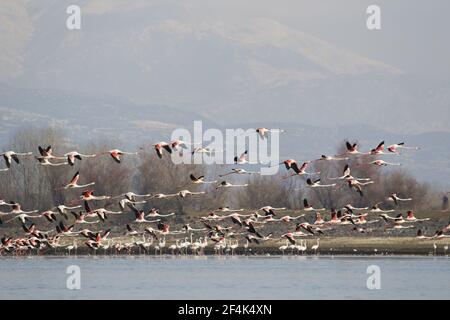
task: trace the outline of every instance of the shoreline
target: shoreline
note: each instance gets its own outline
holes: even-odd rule
[[[135,245],[129,250],[122,249],[119,253],[113,246],[106,250],[102,248],[95,250],[90,249],[84,245],[82,240],[78,240],[80,244],[76,251],[72,250],[70,256],[123,256],[132,255],[137,256],[141,255],[158,256],[265,256],[313,256],[320,255],[324,256],[339,255],[361,256],[362,255],[405,255],[428,256],[445,256],[450,254],[450,251],[445,249],[445,247],[449,248],[450,238],[436,239],[418,239],[414,237],[396,237],[382,238],[373,237],[369,238],[347,237],[321,237],[318,251],[311,250],[311,246],[316,244],[317,238],[303,239],[307,244],[308,249],[304,252],[300,252],[294,249],[289,248],[283,252],[278,248],[284,244],[284,241],[274,241],[258,245],[252,244],[245,248],[242,245],[235,249],[233,253],[229,250],[223,250],[219,252],[210,245],[204,249],[201,253],[181,252],[175,250],[173,254],[169,247],[172,243],[168,243],[162,252],[155,250],[153,246],[146,250]],[[54,249],[47,249],[38,253],[35,251],[21,254],[4,252],[0,254],[0,257],[45,256],[69,256],[69,252],[64,246]],[[72,242],[67,241],[66,246]],[[433,248],[436,243],[436,249]]]

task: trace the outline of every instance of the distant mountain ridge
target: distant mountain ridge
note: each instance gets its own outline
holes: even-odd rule
[[[114,94],[130,100],[139,105],[166,105],[193,112],[219,124],[229,125],[242,120],[265,121],[269,112],[272,119],[281,122],[307,123],[332,126],[368,123],[386,130],[402,133],[415,134],[428,131],[449,131],[450,106],[450,79],[436,80],[408,74],[394,66],[359,54],[269,17],[257,17],[232,22],[203,16],[200,20],[187,6],[139,1],[127,7],[119,0],[101,1],[88,0],[82,3],[83,28],[73,33],[60,26],[61,20],[55,18],[55,12],[65,12],[65,2],[53,1],[51,6],[44,7],[34,2],[12,4],[10,15],[16,14],[16,23],[25,26],[17,41],[20,45],[7,44],[16,51],[6,54],[4,58],[15,57],[8,65],[17,65],[8,82],[11,86],[43,89],[50,88],[92,95]]]
[[[50,126],[64,128],[68,137],[76,143],[112,138],[125,142],[134,146],[163,140],[168,141],[173,130],[177,128],[186,128],[192,131],[194,120],[202,120],[204,129],[216,128],[224,131],[228,128],[240,128],[245,129],[265,126],[269,128],[280,128],[287,131],[280,135],[280,158],[293,158],[303,161],[317,158],[322,154],[335,154],[338,145],[346,139],[359,142],[362,150],[369,150],[383,140],[388,144],[404,141],[411,146],[419,146],[423,149],[419,151],[406,151],[400,159],[406,169],[424,181],[437,182],[443,186],[450,186],[450,133],[437,131],[410,135],[403,135],[378,128],[370,124],[346,125],[332,127],[290,122],[247,122],[237,121],[229,125],[220,125],[198,114],[167,106],[151,105],[140,106],[124,99],[111,96],[100,96],[83,95],[52,90],[37,90],[19,89],[0,84],[0,116],[2,124],[0,128],[1,143],[5,142],[14,131],[25,126],[45,127]]]

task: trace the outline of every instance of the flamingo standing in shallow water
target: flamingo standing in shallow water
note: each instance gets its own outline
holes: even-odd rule
[[[317,238],[317,243],[311,247],[311,250],[314,250],[315,254],[317,254],[317,250],[319,249],[320,243],[320,238]]]

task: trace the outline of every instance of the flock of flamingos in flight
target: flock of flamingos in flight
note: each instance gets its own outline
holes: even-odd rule
[[[186,224],[174,231],[168,223],[177,213],[162,214],[156,207],[146,212],[139,208],[154,199],[182,198],[205,195],[206,191],[191,191],[185,189],[173,194],[137,194],[131,191],[120,195],[96,195],[94,189],[96,181],[80,183],[80,173],[76,172],[73,177],[61,190],[80,190],[80,196],[67,205],[61,204],[42,212],[37,210],[25,211],[18,202],[0,200],[0,208],[8,208],[10,212],[0,212],[0,227],[15,226],[23,230],[23,236],[15,237],[3,235],[1,239],[0,254],[20,255],[63,252],[70,255],[78,250],[78,243],[87,247],[87,251],[93,253],[101,249],[105,253],[142,253],[202,254],[208,248],[218,254],[234,254],[236,249],[246,253],[254,246],[270,241],[284,254],[287,249],[293,253],[318,252],[320,244],[320,236],[325,235],[331,230],[348,226],[356,232],[365,233],[370,232],[367,226],[382,220],[389,230],[412,228],[415,223],[426,222],[429,218],[420,219],[415,217],[412,210],[408,210],[405,217],[400,213],[394,215],[395,209],[383,210],[378,202],[371,207],[357,208],[350,204],[338,209],[330,209],[330,219],[324,219],[325,208],[316,208],[303,198],[303,208],[294,215],[281,215],[286,208],[267,205],[258,209],[250,209],[221,207],[195,219],[195,225]],[[368,152],[360,152],[356,143],[346,143],[347,151],[341,154],[330,156],[324,155],[314,160],[300,163],[291,158],[275,165],[283,166],[289,174],[285,179],[295,176],[306,176],[306,188],[348,188],[348,192],[354,192],[364,198],[365,186],[375,183],[370,178],[353,176],[347,160],[363,157],[358,166],[397,166],[401,164],[384,161],[375,156],[400,153],[403,149],[418,150],[418,147],[408,147],[402,142],[385,147],[384,141]],[[34,156],[39,165],[51,167],[62,166],[73,167],[76,161],[108,155],[121,166],[124,157],[135,155],[143,151],[127,152],[116,149],[96,154],[84,154],[74,151],[54,156],[51,145],[45,148],[38,146],[39,155]],[[218,181],[205,181],[205,177],[190,175],[190,180],[193,185],[209,184],[215,186],[215,193],[224,188],[245,188],[249,184],[233,184],[227,179],[233,175],[260,174],[256,171],[247,171],[238,165],[250,164],[246,151],[234,158],[235,168],[218,176]],[[338,161],[343,165],[342,176],[328,178],[329,184],[313,177],[318,172],[307,172],[307,167],[316,162],[327,162]],[[90,226],[101,225],[112,216],[133,213],[135,217],[121,227],[122,231],[116,233],[108,229],[91,230]],[[191,149],[186,142],[176,140],[169,143],[161,142],[152,145],[161,160],[168,154],[181,149]],[[2,171],[14,170],[15,165],[20,165],[22,157],[32,157],[33,153],[8,151],[2,153],[6,166]],[[437,231],[434,235],[426,236],[418,228],[417,239],[440,239],[450,237],[445,232],[450,231],[450,224]],[[266,225],[285,224],[291,231],[277,235],[263,231]],[[394,193],[386,196],[385,201],[396,207],[399,203],[411,201],[410,197],[401,197]],[[263,139],[268,137],[273,129],[259,128],[255,132]],[[100,206],[104,200],[113,201],[118,205],[115,211]],[[208,148],[198,147],[192,149],[192,154],[214,152]],[[36,220],[48,221],[47,230],[37,229]],[[316,237],[315,244],[308,248],[306,237]],[[381,219],[369,219],[372,214]]]

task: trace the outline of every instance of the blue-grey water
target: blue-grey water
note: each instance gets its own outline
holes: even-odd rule
[[[0,299],[213,299],[450,299],[450,259],[446,257],[351,256],[277,257],[161,257],[147,256],[105,257],[0,257]],[[68,289],[66,283],[71,274],[67,274],[67,267],[73,265],[80,266],[80,289]],[[379,289],[368,289],[367,280],[371,275],[367,273],[367,268],[372,265],[380,267]]]

